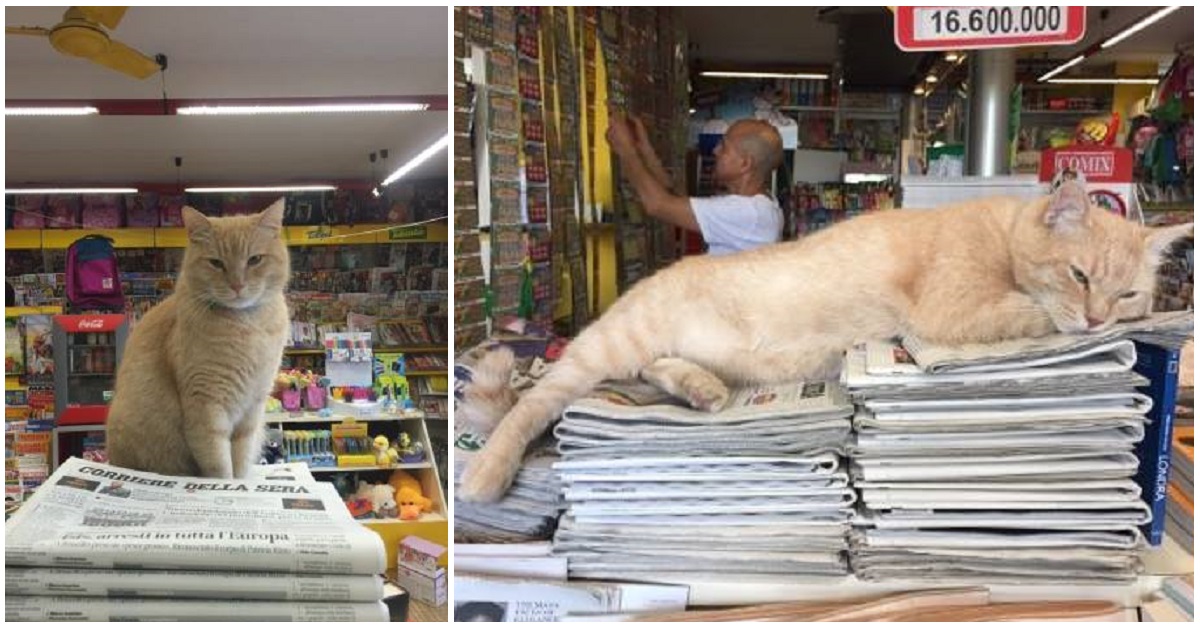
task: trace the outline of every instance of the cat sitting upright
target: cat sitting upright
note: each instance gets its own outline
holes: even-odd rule
[[[109,412],[107,443],[110,462],[118,466],[164,474],[222,478],[245,477],[250,466],[259,460],[264,433],[263,414],[291,327],[283,291],[290,277],[289,252],[281,237],[284,202],[283,198],[259,214],[211,219],[190,207],[182,209],[188,242],[174,293],[147,313],[135,327],[126,346]]]
[[[889,211],[859,217],[805,238],[726,257],[688,258],[638,283],[570,344],[559,363],[509,410],[465,472],[457,494],[469,501],[494,501],[502,496],[520,465],[526,446],[549,426],[568,404],[603,380],[640,376],[702,409],[719,409],[729,398],[725,383],[775,383],[836,377],[845,351],[858,342],[913,334],[935,343],[987,342],[1061,332],[1082,333],[1149,314],[1160,256],[1172,242],[1190,232],[1191,224],[1150,230],[1090,205],[1082,183],[1067,179],[1050,195],[1036,200],[988,199],[928,210]]]

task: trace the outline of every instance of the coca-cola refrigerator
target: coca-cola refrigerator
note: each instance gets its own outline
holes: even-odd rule
[[[104,448],[104,431],[108,408],[114,389],[117,369],[129,331],[128,318],[122,314],[85,314],[81,315],[58,315],[53,317],[53,348],[55,360],[55,396],[56,424],[52,458],[56,466],[72,456],[101,461],[108,460]]]

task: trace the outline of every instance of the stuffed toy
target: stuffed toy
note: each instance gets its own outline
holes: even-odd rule
[[[373,442],[373,446],[377,466],[389,466],[392,462],[389,456],[389,442],[387,436],[379,435],[374,438]]]
[[[375,485],[360,480],[356,492],[353,497],[357,500],[368,500],[372,505],[372,509],[378,518],[394,518],[399,514],[396,499],[396,490],[391,484],[379,484]]]
[[[401,520],[414,520],[419,519],[421,513],[432,511],[432,500],[425,497],[419,481],[410,474],[402,470],[396,470],[389,479],[389,486],[395,490],[395,500],[399,505],[399,514]]]

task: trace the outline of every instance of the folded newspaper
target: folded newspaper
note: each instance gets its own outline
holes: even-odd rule
[[[553,534],[560,513],[563,508],[558,477],[552,466],[559,458],[556,445],[552,439],[542,438],[529,447],[523,464],[507,494],[497,503],[475,503],[454,499],[454,531],[456,542],[493,543],[514,543],[549,539]],[[486,441],[486,437],[471,431],[463,425],[456,425],[454,472],[456,484],[460,481],[464,470]]]
[[[1118,323],[1101,332],[1082,334],[1062,334],[987,344],[971,344],[959,346],[942,346],[926,343],[913,336],[904,337],[903,344],[917,365],[927,372],[1009,370],[1078,359],[1080,354],[1122,341],[1142,340],[1150,343],[1176,347],[1182,346],[1194,333],[1194,311],[1185,310],[1170,312],[1156,312],[1141,320]]]
[[[5,525],[5,562],[7,567],[56,567],[123,570],[258,571],[325,574],[380,574],[386,569],[384,547],[379,536],[355,522],[332,485],[328,483],[274,479],[227,480],[163,476],[74,458],[67,460]]]
[[[221,622],[273,621],[282,622],[305,621],[343,622],[389,622],[388,609],[382,601],[368,602],[311,602],[209,599],[203,600],[61,597],[27,597],[13,596],[5,598],[5,621],[85,621],[108,622],[192,621]]]

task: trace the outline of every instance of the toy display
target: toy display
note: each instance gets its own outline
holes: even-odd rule
[[[313,410],[319,410],[325,407],[326,387],[328,380],[308,370],[294,369],[280,373],[276,378],[273,396],[280,400],[283,410],[291,412],[299,412],[303,407]]]
[[[1109,116],[1098,116],[1083,119],[1079,124],[1076,133],[1076,138],[1079,144],[1090,145],[1113,146],[1121,119],[1119,113],[1114,112]]]
[[[333,452],[331,434],[330,430],[289,430],[283,432],[283,450],[287,462],[305,462],[311,467],[334,467],[339,466],[339,461]]]
[[[414,520],[419,519],[421,514],[432,511],[433,501],[425,496],[420,482],[408,472],[401,470],[396,470],[391,476],[388,482],[394,490],[396,501],[399,505],[399,515],[401,520]]]
[[[404,353],[377,353],[374,360],[374,391],[378,399],[382,400],[385,409],[396,407],[412,407],[409,385],[406,375],[406,365]]]

